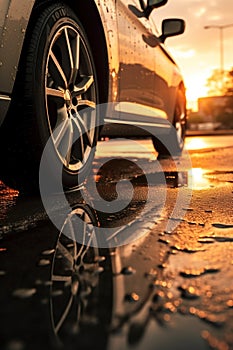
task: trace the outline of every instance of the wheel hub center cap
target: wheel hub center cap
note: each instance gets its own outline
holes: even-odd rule
[[[67,107],[71,107],[72,105],[72,98],[71,93],[68,89],[66,90],[65,90],[64,94],[64,98],[66,102]]]

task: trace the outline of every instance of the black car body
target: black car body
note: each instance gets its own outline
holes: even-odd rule
[[[152,137],[156,148],[161,154],[173,153],[177,156],[181,153],[184,141],[186,121],[186,108],[185,87],[182,75],[177,65],[165,47],[164,42],[167,37],[183,33],[185,25],[182,19],[168,19],[163,22],[161,36],[157,31],[153,18],[156,8],[166,4],[167,0],[105,0],[66,0],[62,1],[46,0],[25,0],[21,2],[14,0],[5,0],[0,15],[0,114],[2,153],[3,165],[1,175],[12,187],[31,191],[38,187],[38,176],[41,157],[49,138],[51,141],[51,153],[48,157],[49,175],[56,180],[56,165],[63,167],[63,183],[65,188],[74,188],[87,176],[94,154],[93,149],[101,135],[127,135],[146,134],[149,127],[160,132],[161,138]],[[104,115],[96,113],[98,105],[105,105]],[[167,139],[171,143],[166,147]]]

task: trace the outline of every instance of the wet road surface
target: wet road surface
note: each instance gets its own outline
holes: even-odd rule
[[[64,198],[58,194],[51,199],[52,209],[50,216],[57,226],[49,220],[40,199],[25,197],[1,184],[0,271],[0,309],[1,329],[0,334],[1,350],[68,349],[137,349],[141,350],[200,349],[233,349],[233,213],[232,209],[233,189],[233,136],[219,137],[187,138],[188,156],[174,162],[166,159],[159,161],[149,141],[139,141],[130,144],[126,141],[115,141],[103,142],[99,146],[92,174],[83,188],[65,196],[71,211],[64,213]],[[121,210],[111,212],[111,206],[117,198]]]

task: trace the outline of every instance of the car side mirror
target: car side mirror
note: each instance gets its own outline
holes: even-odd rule
[[[141,7],[143,8],[145,17],[149,17],[154,8],[158,8],[164,5],[169,1],[167,0],[140,0]]]
[[[159,38],[159,39],[163,44],[167,38],[170,37],[178,35],[183,34],[185,30],[185,22],[183,19],[171,18],[172,19],[167,19],[163,20],[162,25],[162,34]]]
[[[168,0],[147,0],[147,7],[157,8],[162,6],[166,4]]]

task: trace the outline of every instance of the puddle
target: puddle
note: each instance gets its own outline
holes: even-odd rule
[[[185,286],[181,286],[177,288],[181,291],[181,297],[184,299],[189,299],[193,300],[194,299],[198,299],[200,296],[201,295],[199,290],[196,288],[192,286],[188,286],[184,285]]]
[[[123,267],[121,271],[121,274],[126,275],[131,275],[136,273],[136,271],[133,267],[129,266],[127,267]]]
[[[213,239],[217,242],[233,242],[233,237],[228,237],[218,236],[214,236]]]
[[[223,327],[225,324],[226,319],[225,318],[222,314],[218,315],[211,313],[206,312],[202,310],[193,307],[190,308],[190,313],[196,316],[202,320],[216,327]]]
[[[203,248],[199,247],[194,248],[190,247],[187,247],[183,245],[181,245],[175,244],[177,245],[173,245],[170,247],[173,251],[174,250],[186,253],[190,253],[190,254],[194,253],[206,251]]]
[[[180,272],[180,274],[182,277],[189,278],[194,278],[199,277],[206,274],[215,273],[219,272],[221,270],[218,268],[200,268],[198,269],[188,269]]]
[[[199,151],[203,150],[205,151],[214,149],[219,148],[232,147],[233,143],[232,142],[232,135],[218,135],[217,137],[212,135],[208,135],[210,136],[205,136],[187,137],[185,141],[185,148],[189,151]]]
[[[199,238],[198,242],[201,243],[213,243],[218,242],[220,243],[233,242],[233,235],[232,237],[233,231],[233,225],[231,224],[213,223],[212,225],[214,228],[215,229],[213,233],[212,234],[203,236]]]
[[[211,225],[213,226],[213,227],[221,229],[228,229],[233,228],[233,224],[225,224],[219,223],[215,223]]]
[[[207,172],[207,171],[201,168],[193,168],[189,170],[188,175],[188,186],[193,190],[203,190],[208,189],[211,187],[211,183],[209,178],[206,176]]]
[[[175,348],[181,350],[186,350],[187,348],[191,350],[206,350],[207,343],[208,341],[202,336],[203,326],[202,322],[197,318],[196,318],[191,315],[187,315],[185,318],[181,315],[177,313],[173,315],[172,320],[170,315],[171,311],[165,312],[165,310],[161,320],[156,312],[152,312],[152,317],[148,318],[143,321],[134,320],[130,325],[131,326],[124,331],[129,333],[125,335],[120,332],[112,336],[109,340],[109,346],[108,348],[112,350],[121,349],[130,350],[128,349],[140,350],[144,349],[149,350],[159,349],[168,350]],[[211,334],[208,324],[205,328],[209,335]]]
[[[138,302],[140,299],[139,295],[137,293],[133,292],[129,294],[126,294],[125,297],[125,301],[133,303],[134,302]]]
[[[187,171],[180,171],[182,172],[173,171],[157,172],[152,174],[148,174],[146,177],[143,175],[137,175],[132,179],[137,185],[146,183],[144,182],[148,180],[150,184],[157,185],[163,185],[165,180],[167,188],[172,188],[187,187],[192,190],[202,190],[209,189],[215,187],[224,185],[225,183],[229,183],[233,182],[232,173],[226,172],[222,172],[210,173],[208,170],[200,168],[193,168]],[[189,211],[194,210],[190,208]],[[116,180],[112,181],[116,183]],[[206,210],[210,213],[211,211]]]
[[[224,185],[225,183],[229,183],[233,182],[233,172],[226,171],[222,171],[210,172],[208,170],[201,168],[193,168],[188,171],[188,187],[192,189],[193,190],[203,190],[220,186]]]

